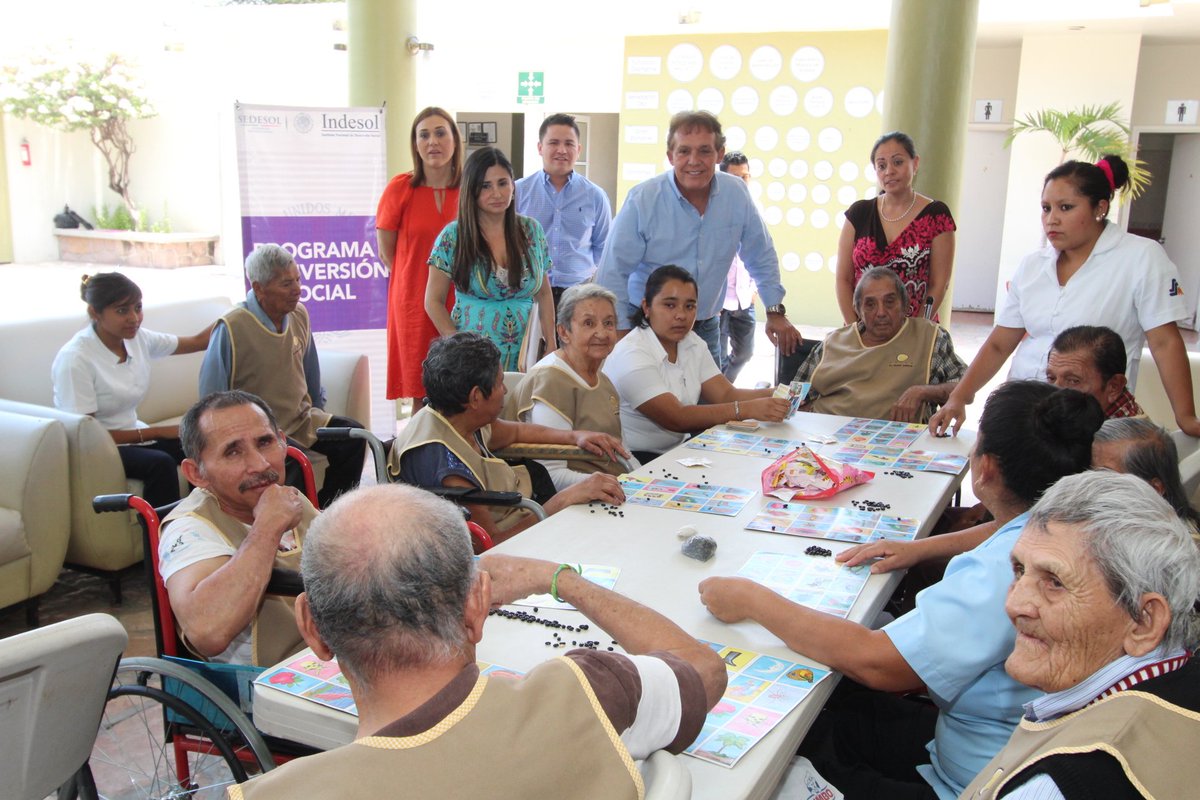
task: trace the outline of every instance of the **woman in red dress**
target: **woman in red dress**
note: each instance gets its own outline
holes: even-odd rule
[[[413,398],[418,404],[426,393],[421,379],[422,364],[430,343],[439,334],[424,309],[425,288],[428,276],[427,261],[438,233],[456,217],[462,164],[462,145],[459,131],[451,115],[439,107],[428,107],[418,113],[412,124],[410,142],[414,167],[412,172],[398,175],[389,182],[379,202],[376,221],[379,255],[390,271],[387,329],[388,348],[387,399]],[[447,299],[448,308],[455,301],[452,292]]]
[[[920,160],[911,137],[895,130],[884,135],[874,144],[871,157],[881,192],[877,197],[852,204],[845,214],[846,220],[839,240],[836,281],[837,300],[846,325],[857,320],[852,301],[854,287],[865,271],[876,266],[887,266],[894,270],[905,284],[909,298],[908,316],[923,316],[928,301],[933,313],[944,299],[950,280],[954,254],[954,221],[946,204],[917,193],[913,187]]]

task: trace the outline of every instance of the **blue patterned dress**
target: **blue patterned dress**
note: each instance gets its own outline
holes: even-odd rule
[[[550,262],[546,240],[541,225],[530,217],[517,216],[530,244],[528,254],[528,267],[516,291],[509,288],[506,277],[497,274],[486,264],[478,262],[472,275],[468,291],[457,291],[450,318],[458,331],[473,331],[485,336],[495,343],[500,350],[502,368],[506,371],[517,371],[522,343],[537,293],[550,267]],[[456,220],[448,224],[437,237],[427,264],[450,277],[457,245],[458,224]]]

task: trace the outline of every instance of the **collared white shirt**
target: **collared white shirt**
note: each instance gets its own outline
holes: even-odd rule
[[[629,449],[661,453],[684,441],[687,434],[666,430],[638,410],[639,406],[655,397],[667,393],[674,394],[682,405],[694,405],[699,402],[702,383],[721,373],[702,338],[692,331],[679,343],[676,361],[672,363],[654,331],[648,326],[634,329],[618,342],[612,354],[606,359],[603,370],[613,382],[620,396],[620,415],[624,442]]]
[[[1049,350],[1055,337],[1065,329],[1079,325],[1107,326],[1122,336],[1127,352],[1127,377],[1131,391],[1136,391],[1137,367],[1145,340],[1145,331],[1187,317],[1196,301],[1183,297],[1178,271],[1158,242],[1123,232],[1109,221],[1085,264],[1061,287],[1056,271],[1058,252],[1048,245],[1025,258],[1010,282],[1008,296],[994,323],[1001,327],[1023,328],[1029,334],[1016,349],[1008,378],[1044,380]]]
[[[174,353],[178,346],[178,336],[140,328],[132,339],[125,340],[126,358],[123,362],[102,343],[92,325],[88,325],[60,349],[52,365],[52,375],[54,404],[58,409],[80,414],[91,414],[108,430],[130,430],[148,426],[137,419],[137,408],[147,393],[150,381],[151,360],[168,356]]]

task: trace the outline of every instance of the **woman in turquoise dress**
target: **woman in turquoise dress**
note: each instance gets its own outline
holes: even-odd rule
[[[458,331],[474,331],[492,340],[501,351],[503,371],[521,371],[538,360],[538,339],[553,351],[555,311],[547,273],[551,266],[544,232],[537,221],[517,214],[513,205],[514,187],[512,165],[498,148],[484,147],[471,154],[464,165],[457,220],[446,225],[435,242],[428,263],[430,267],[424,308],[441,335],[450,335]],[[452,283],[456,291],[452,311],[446,312],[446,298]],[[536,317],[536,327],[530,325],[531,317]]]

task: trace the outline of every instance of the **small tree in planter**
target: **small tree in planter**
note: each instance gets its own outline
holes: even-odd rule
[[[62,131],[87,130],[92,142],[104,157],[109,171],[109,188],[120,196],[131,220],[140,219],[137,206],[129,191],[129,159],[136,149],[126,126],[129,120],[154,116],[157,112],[144,96],[142,85],[131,66],[113,53],[101,63],[56,62],[48,60],[31,61],[5,67],[0,94],[5,112]]]

